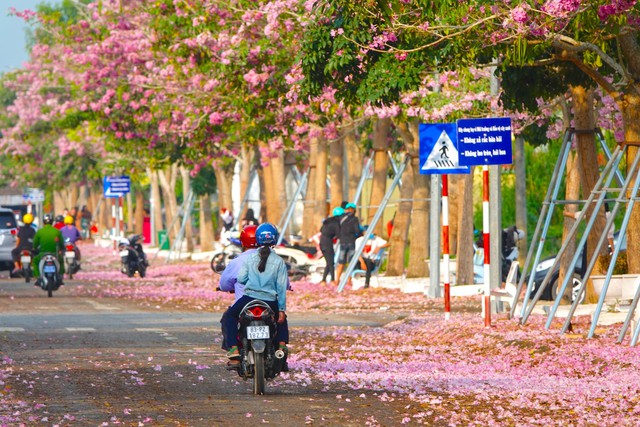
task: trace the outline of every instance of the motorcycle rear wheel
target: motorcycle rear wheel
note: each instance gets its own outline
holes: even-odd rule
[[[29,283],[31,278],[31,269],[29,265],[24,266],[23,264],[23,274],[25,279],[25,283]]]
[[[265,391],[265,366],[264,353],[254,353],[254,359],[255,363],[254,367],[253,390],[254,395],[263,395]]]
[[[140,263],[138,272],[139,272],[140,277],[143,278],[146,276],[146,266],[142,263]]]

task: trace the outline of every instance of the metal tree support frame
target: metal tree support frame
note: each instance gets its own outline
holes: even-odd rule
[[[521,323],[525,323],[550,280],[567,247],[576,234],[581,221],[586,221],[585,230],[576,248],[575,254],[568,269],[569,273],[573,271],[585,247],[589,234],[592,230],[599,212],[606,201],[605,197],[608,192],[619,192],[613,208],[598,242],[597,247],[586,268],[581,286],[572,304],[561,332],[567,331],[593,269],[596,263],[601,249],[607,240],[607,232],[613,225],[616,216],[622,204],[628,202],[628,204],[620,230],[620,235],[625,236],[633,207],[640,187],[640,156],[636,156],[632,165],[628,166],[626,179],[623,180],[619,168],[621,161],[625,156],[629,144],[618,145],[613,153],[609,151],[599,131],[595,130],[608,161],[582,210],[585,214],[580,216],[574,224],[548,272],[531,303],[527,304],[533,285],[534,272],[539,260],[548,230],[551,217],[556,203],[581,203],[576,201],[558,201],[557,197],[561,182],[561,176],[566,168],[566,162],[570,148],[570,142],[576,130],[570,128],[565,134],[559,158],[557,162],[527,256],[524,267],[511,308],[511,316],[513,316],[518,298],[521,291],[534,251],[534,245],[538,245],[523,303]],[[620,245],[615,245],[602,291],[592,321],[588,338],[593,337],[620,249]],[[566,274],[547,319],[546,328],[549,329],[568,284],[572,278],[572,274]],[[635,296],[617,342],[621,342],[627,330],[640,297],[640,287]],[[636,328],[631,344],[635,345],[640,334],[640,322]],[[615,177],[622,186],[612,189],[610,185]],[[626,195],[633,181],[634,185],[627,200]],[[586,212],[593,206],[592,214],[587,218]]]
[[[309,170],[307,170],[302,176],[299,181],[299,183],[295,193],[292,198],[289,202],[287,209],[280,220],[278,224],[278,228],[280,231],[278,239],[276,244],[279,245],[284,238],[285,232],[288,227],[293,215],[295,210],[295,206],[301,194],[306,191],[306,186]]]
[[[363,239],[363,244],[357,247],[350,263],[340,279],[340,282],[337,289],[338,292],[342,292],[349,278],[354,270],[358,260],[362,254],[365,245],[364,244],[370,237],[373,233],[374,229],[384,212],[385,208],[389,201],[393,192],[398,185],[403,174],[410,159],[410,157],[405,155],[404,161],[399,167],[393,181],[387,190],[372,220],[364,234]]]

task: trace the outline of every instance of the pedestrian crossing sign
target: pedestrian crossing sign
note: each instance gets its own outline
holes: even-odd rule
[[[420,150],[420,174],[462,174],[470,172],[469,166],[460,166],[457,145],[457,125],[454,123],[445,123],[441,124],[419,124]]]

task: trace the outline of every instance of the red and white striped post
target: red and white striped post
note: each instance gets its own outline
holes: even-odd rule
[[[490,283],[490,250],[489,203],[489,169],[487,165],[483,165],[483,239],[484,261],[484,301],[485,327],[491,327],[491,311],[490,294],[491,290]]]
[[[448,175],[443,173],[442,178],[442,222],[443,244],[443,251],[444,269],[443,273],[444,279],[444,292],[445,320],[449,320],[450,316],[450,273],[449,258],[450,254],[449,241],[449,225],[448,190]]]
[[[114,254],[116,253],[117,245],[116,222],[117,224],[116,217],[117,219],[116,205],[116,201],[112,198],[110,198],[111,202],[111,212],[112,222],[111,235],[113,242],[113,250]]]

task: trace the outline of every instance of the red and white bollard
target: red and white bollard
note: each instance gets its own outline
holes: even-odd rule
[[[491,302],[490,295],[491,291],[490,280],[490,248],[489,205],[489,170],[487,165],[483,165],[483,240],[484,262],[484,301],[485,327],[491,327]]]
[[[442,222],[443,244],[443,252],[444,270],[443,274],[444,278],[444,294],[445,316],[445,320],[449,320],[450,316],[450,272],[449,259],[450,255],[449,240],[449,225],[448,190],[448,178],[447,174],[442,174]]]

